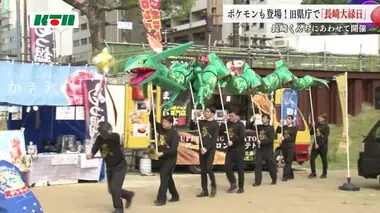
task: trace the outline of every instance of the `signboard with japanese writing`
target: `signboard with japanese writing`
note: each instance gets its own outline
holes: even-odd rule
[[[83,82],[84,105],[85,115],[85,122],[87,127],[86,134],[86,139],[90,139],[93,142],[95,142],[95,138],[97,134],[98,123],[102,121],[107,121],[107,111],[105,94],[105,90],[102,84],[101,80],[88,80]]]
[[[148,33],[149,34],[154,37],[157,41],[162,41],[161,30],[161,16],[160,12],[161,0],[140,0],[140,5],[142,12],[142,21]]]
[[[61,106],[76,105],[83,105],[83,98],[81,82],[85,80],[98,79],[102,79],[102,75],[96,73],[96,69],[93,67],[88,67],[58,66],[39,64],[25,64],[4,62],[0,62],[0,67],[2,68],[3,74],[0,80],[0,102],[18,105],[34,106],[35,105]]]
[[[54,54],[54,47],[53,30],[49,28],[36,28],[34,29],[30,28],[30,60],[34,62],[41,63],[49,63],[53,62],[55,57]]]
[[[283,125],[286,125],[286,116],[288,115],[292,115],[294,119],[294,124],[292,125],[296,125],[297,114],[298,100],[298,92],[295,90],[287,88],[283,90],[281,101],[282,102],[281,107],[281,116],[283,123]]]
[[[179,142],[178,152],[177,165],[199,165],[199,137],[190,133],[184,132],[179,132],[181,139],[180,144]],[[246,130],[245,147],[245,158],[244,158],[246,162],[253,163],[255,159],[256,143],[255,145],[256,137],[255,132],[251,130]],[[226,150],[228,146],[227,140],[225,140],[226,136],[225,134],[222,134],[218,137],[216,146],[217,150],[215,154],[214,163],[216,165],[223,165],[225,161]]]

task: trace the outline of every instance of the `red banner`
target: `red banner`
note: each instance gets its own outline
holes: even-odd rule
[[[160,0],[140,0],[140,6],[142,10],[142,15],[143,19],[142,20],[145,27],[148,32],[148,34],[155,38],[158,41],[162,41],[161,30],[162,28],[161,23],[160,4],[161,4]]]

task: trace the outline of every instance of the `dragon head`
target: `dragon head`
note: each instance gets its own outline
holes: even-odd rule
[[[161,62],[162,60],[171,56],[179,56],[186,52],[188,48],[192,46],[194,42],[189,42],[175,47],[156,54],[154,51],[150,51],[138,56],[129,58],[125,64],[124,71],[131,75],[132,75],[129,84],[132,86],[141,86],[153,81],[159,76],[167,75],[166,68]]]
[[[128,72],[131,76],[131,78],[129,84],[132,86],[140,86],[152,81],[158,73],[156,70],[158,66],[158,64],[154,61],[149,53],[145,54],[143,54],[139,56],[129,58],[126,63],[124,69],[124,71]]]

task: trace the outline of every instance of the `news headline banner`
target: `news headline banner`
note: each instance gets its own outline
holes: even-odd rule
[[[379,24],[380,22],[379,18],[380,5],[309,5],[287,4],[245,5],[235,5],[223,4],[223,23],[251,23],[255,22],[266,23],[296,23],[300,22],[305,23],[375,23]]]

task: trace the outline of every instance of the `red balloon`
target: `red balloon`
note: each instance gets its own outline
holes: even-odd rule
[[[372,11],[371,15],[371,19],[373,23],[376,27],[380,27],[380,6],[379,6],[374,10]]]

